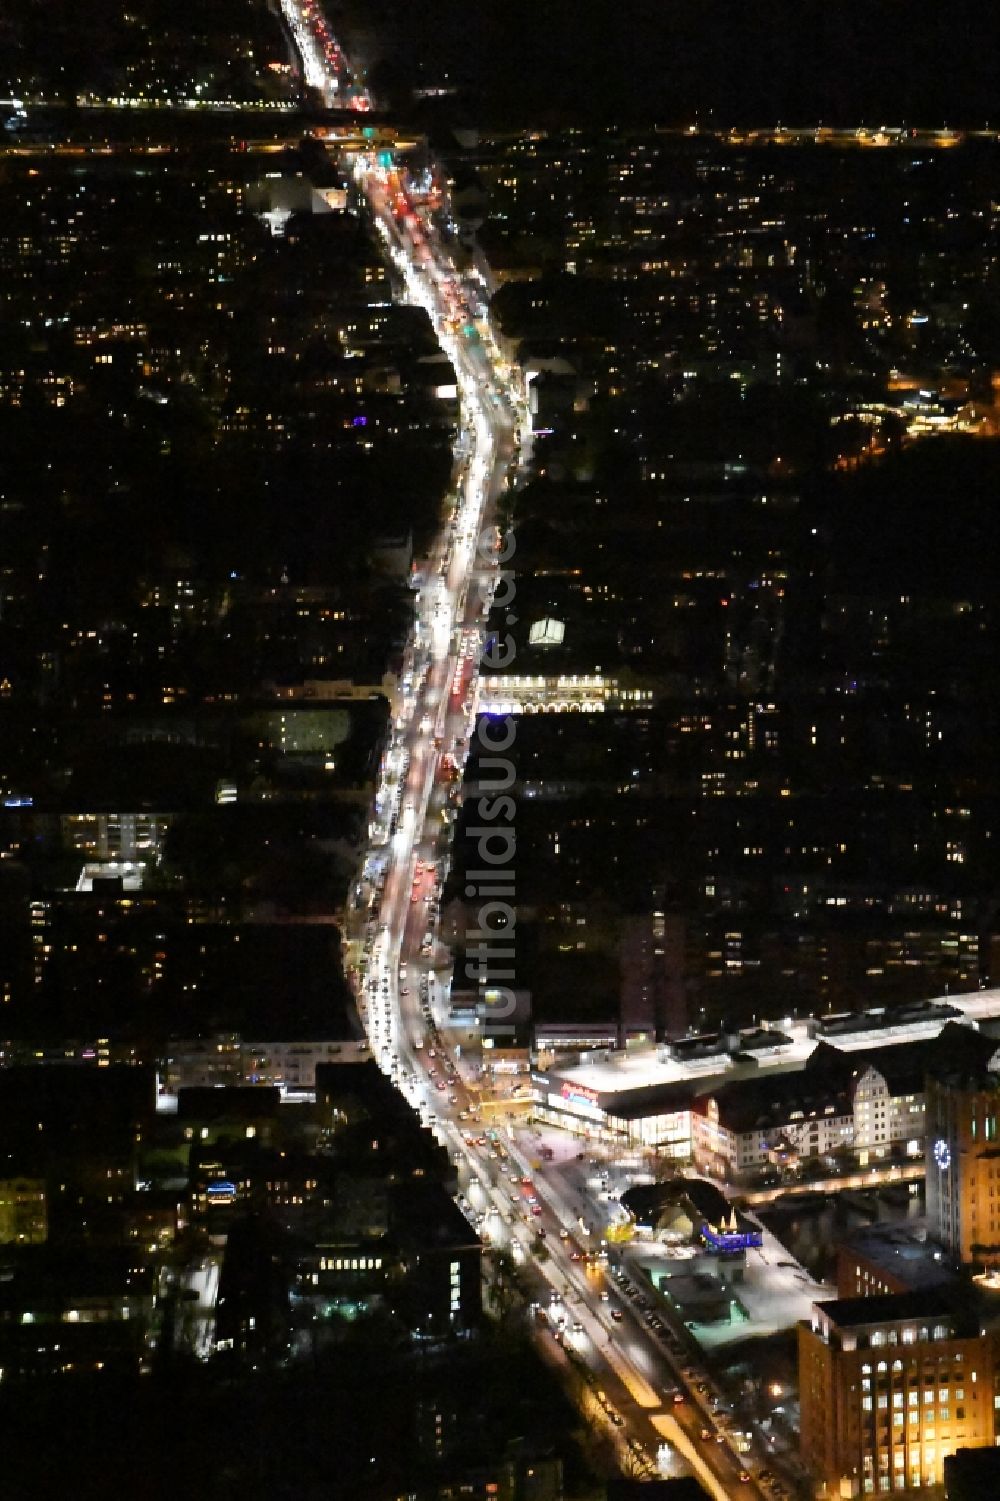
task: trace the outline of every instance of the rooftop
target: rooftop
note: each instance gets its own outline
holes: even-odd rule
[[[1000,1451],[994,1448],[979,1449],[962,1449],[944,1458],[944,1475],[947,1495],[959,1501],[964,1497],[971,1495],[973,1486],[977,1488],[976,1495],[1000,1494]]]
[[[620,1201],[638,1223],[656,1225],[670,1206],[679,1205],[688,1211],[697,1233],[703,1224],[715,1229],[721,1228],[745,1235],[759,1235],[759,1227],[736,1210],[716,1185],[708,1180],[696,1178],[683,1178],[648,1184],[635,1184],[623,1193]]]
[[[844,1253],[857,1255],[892,1276],[906,1281],[912,1290],[919,1290],[953,1281],[955,1276],[940,1247],[927,1239],[924,1225],[911,1222],[905,1224],[878,1224],[861,1226],[852,1232],[838,1249]]]
[[[576,1065],[551,1071],[563,1081],[596,1093],[604,1109],[623,1116],[644,1114],[661,1099],[665,1109],[690,1108],[691,1100],[742,1080],[764,1081],[803,1071],[819,1047],[833,1048],[815,1035],[815,1018],[796,1021],[785,1019],[775,1031],[775,1049],[764,1049],[761,1036],[756,1036],[753,1057],[747,1051],[681,1059],[660,1048],[588,1058]],[[910,1045],[926,1044],[938,1038],[949,1021],[954,1029],[949,1035],[959,1041],[967,1031],[973,1052],[978,1055],[988,1043],[975,1043],[977,1029],[988,1021],[1000,1022],[1000,987],[964,995],[940,997],[918,1008],[906,1007],[897,1023],[890,1012],[857,1014],[855,1031],[838,1030],[834,1043],[837,1053],[864,1052],[878,1068],[922,1072],[925,1048]]]
[[[277,1087],[228,1085],[209,1087],[184,1087],[178,1091],[178,1118],[183,1121],[207,1122],[254,1121],[276,1115],[281,1103],[281,1092]]]
[[[917,1288],[905,1293],[824,1301],[814,1306],[834,1326],[840,1328],[863,1327],[880,1324],[905,1322],[922,1319],[943,1318],[952,1327],[958,1322],[956,1310],[947,1291],[940,1286]],[[965,1307],[966,1316],[972,1313],[971,1308]]]
[[[479,1248],[480,1241],[448,1191],[440,1183],[423,1179],[396,1183],[391,1188],[390,1211],[393,1231],[403,1243],[419,1252],[450,1251]]]

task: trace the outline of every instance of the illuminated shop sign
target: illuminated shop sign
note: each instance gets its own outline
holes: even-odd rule
[[[744,1251],[762,1246],[762,1232],[754,1230],[741,1231],[714,1228],[706,1222],[700,1227],[700,1235],[710,1250],[723,1253]]]
[[[212,1202],[223,1202],[232,1201],[236,1196],[236,1185],[231,1182],[223,1180],[215,1182],[207,1186],[206,1192],[208,1199]]]
[[[560,1091],[561,1097],[569,1102],[581,1105],[597,1106],[599,1099],[597,1092],[582,1085],[566,1081],[562,1083]]]

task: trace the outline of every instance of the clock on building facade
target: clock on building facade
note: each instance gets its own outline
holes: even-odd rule
[[[947,1142],[942,1139],[938,1139],[935,1143],[933,1149],[933,1155],[935,1163],[942,1172],[947,1171],[951,1162],[951,1155],[950,1148]]]

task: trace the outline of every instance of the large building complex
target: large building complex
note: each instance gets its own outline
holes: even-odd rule
[[[815,1304],[810,1321],[799,1325],[799,1371],[802,1453],[823,1497],[847,1498],[889,1492],[915,1496],[947,1480],[944,1462],[958,1451],[996,1446],[1000,1408],[1000,1320],[989,1270],[1000,1256],[997,1114],[998,1040],[977,1029],[948,1024],[922,1061],[926,1080],[919,1100],[925,1119],[927,1226],[878,1225],[856,1231],[839,1247],[837,1265],[838,1300]],[[872,1064],[861,1077],[869,1081],[864,1106],[891,1120],[892,1103],[871,1100]],[[987,1274],[968,1282],[963,1268],[986,1266]]]
[[[925,1078],[934,1058],[969,1052],[979,1058],[997,1046],[987,1032],[1000,1017],[1000,992],[988,991],[926,1003],[895,1013],[818,1019],[733,1033],[684,1038],[662,1047],[590,1054],[564,1066],[556,1061],[531,1076],[537,1117],[585,1135],[601,1136],[689,1161],[716,1177],[739,1182],[772,1165],[793,1165],[815,1158],[851,1159],[860,1167],[894,1159],[921,1161],[925,1142]]]
[[[943,1461],[958,1449],[994,1445],[1000,1389],[996,1332],[982,1332],[978,1310],[966,1304],[961,1308],[939,1287],[895,1295],[845,1299],[815,1304],[810,1322],[799,1326],[799,1357],[802,1454],[819,1483],[819,1495],[840,1500],[889,1492],[914,1496],[941,1482]]]

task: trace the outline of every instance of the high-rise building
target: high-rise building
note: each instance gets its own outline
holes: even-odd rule
[[[1000,1392],[997,1333],[982,1330],[973,1304],[960,1307],[942,1288],[926,1288],[901,1294],[815,1303],[810,1321],[799,1325],[799,1370],[802,1456],[818,1482],[818,1495],[837,1500],[887,1493],[917,1497],[942,1481],[943,1460],[958,1449],[994,1445],[996,1430],[996,1401]]]
[[[957,1054],[950,1049],[929,1070],[926,1087],[926,1190],[929,1233],[961,1263],[1000,1264],[1000,1045],[972,1030]]]

